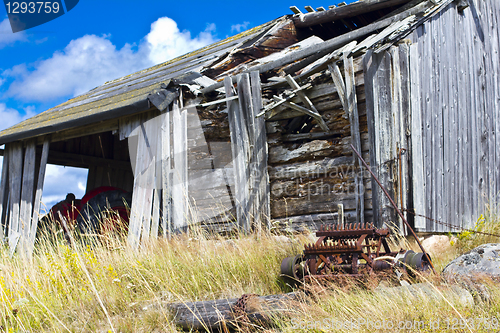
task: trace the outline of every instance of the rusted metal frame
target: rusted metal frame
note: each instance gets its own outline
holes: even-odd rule
[[[380,182],[376,176],[372,171],[360,154],[351,143],[351,147],[358,157],[377,183],[383,191],[386,196],[389,200],[396,211],[411,232],[430,265],[434,273],[437,274],[435,270],[434,266],[429,256],[423,247],[423,246],[414,231],[409,224],[385,188]]]

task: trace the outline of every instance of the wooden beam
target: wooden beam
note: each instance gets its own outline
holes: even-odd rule
[[[27,144],[25,151],[23,176],[22,180],[21,197],[20,209],[19,230],[21,234],[20,242],[21,240],[21,251],[23,255],[28,255],[28,244],[31,227],[31,225],[34,192],[35,168],[36,152],[34,140],[30,140]]]
[[[247,70],[243,71],[243,73],[247,73],[251,71],[257,71],[261,73],[283,66],[306,57],[313,56],[318,59],[338,48],[343,46],[356,39],[369,34],[375,31],[386,27],[409,16],[422,12],[426,7],[426,3],[421,3],[401,13],[383,20],[378,21],[364,27],[351,31],[347,33],[328,40],[323,43],[313,45],[300,51],[289,53],[281,58],[267,63],[252,67]],[[224,86],[224,82],[219,82],[200,90],[204,95]],[[237,77],[242,74],[238,74]]]
[[[8,196],[8,189],[9,179],[8,181],[9,174],[8,170],[9,164],[9,154],[5,154],[3,158],[2,171],[0,182],[0,237],[2,240],[5,236],[5,231],[3,227],[4,225],[7,226],[7,222],[6,220],[7,214],[8,208],[7,210]]]
[[[35,242],[37,228],[40,216],[39,212],[40,212],[41,201],[45,176],[47,162],[48,158],[49,150],[49,145],[50,143],[49,138],[46,137],[43,145],[40,164],[38,175],[38,179],[34,202],[32,221],[31,228],[29,236],[29,256],[33,253]]]
[[[253,187],[252,192],[256,192],[255,215],[258,230],[260,230],[260,226],[265,224],[269,231],[271,227],[270,194],[269,177],[267,164],[268,158],[267,136],[265,122],[264,118],[256,118],[256,117],[263,105],[262,98],[260,74],[254,70],[250,76],[253,111],[252,115],[255,119],[255,124],[254,128],[255,134],[255,139],[251,166],[255,169],[251,173],[252,178],[251,183]]]
[[[230,130],[233,166],[235,178],[235,187],[234,200],[236,205],[237,221],[242,231],[249,231],[248,212],[248,171],[247,173],[249,143],[248,136],[244,130],[242,118],[241,106],[242,100],[245,101],[239,94],[239,103],[232,101],[228,101],[227,104],[229,126]],[[224,84],[226,97],[231,97],[235,95],[233,89],[233,83],[231,77],[224,77]]]
[[[289,75],[288,74],[285,78],[290,86],[294,89],[297,90],[297,94],[302,101],[312,112],[310,115],[316,119],[319,125],[325,132],[329,131],[329,129],[327,125],[313,104],[310,100],[302,90],[299,90],[300,87],[296,81]]]
[[[172,226],[173,232],[187,231],[188,221],[188,160],[187,155],[188,151],[187,132],[187,110],[179,107],[182,98],[180,96],[179,100],[174,101],[172,113],[173,121],[172,129],[173,133],[172,139],[173,151],[173,169],[172,198]]]
[[[281,141],[286,142],[291,142],[305,140],[314,140],[326,138],[336,136],[340,136],[342,133],[339,131],[331,131],[327,132],[320,132],[304,133],[294,134],[282,135],[281,137]]]
[[[359,125],[359,118],[357,104],[356,90],[353,60],[353,57],[347,57],[345,53],[343,58],[345,75],[346,95],[346,99],[348,110],[351,133],[351,137],[353,145],[356,149],[356,150],[361,152],[361,141]],[[360,173],[361,171],[359,159],[353,153],[354,165],[359,168],[355,172],[355,181],[356,203],[357,222],[364,223],[364,194],[365,188],[363,182],[363,178]]]
[[[355,16],[386,8],[405,4],[411,0],[366,0],[364,1],[359,1],[348,5],[342,6],[339,3],[339,7],[327,10],[328,11],[320,11],[292,18],[296,28],[302,28],[334,21]]]
[[[339,68],[337,64],[335,62],[333,63],[328,65],[329,70],[330,72],[337,91],[337,93],[341,102],[347,118],[349,117],[345,91],[346,91],[346,87],[341,73]]]
[[[241,214],[241,219],[237,219],[242,230],[246,233],[250,232],[252,215],[253,211],[252,206],[253,202],[251,196],[250,171],[250,164],[252,152],[252,147],[255,141],[254,125],[255,121],[255,117],[251,116],[253,107],[249,77],[250,76],[246,73],[237,79],[237,93],[239,97],[239,107],[235,109],[235,120],[240,123],[234,127],[234,134],[241,138],[241,145],[239,145],[237,152],[237,163],[233,162],[235,166],[235,174],[240,183],[239,201],[242,209]]]
[[[23,157],[23,150],[22,143],[19,142],[15,142],[8,145],[9,153],[9,176],[10,182],[9,186],[10,200],[10,217],[8,233],[9,251],[11,257],[14,253],[20,236],[19,229],[19,220],[20,208],[21,192]]]
[[[162,178],[162,217],[163,237],[170,237],[172,230],[172,169],[172,161],[171,154],[172,150],[171,143],[171,118],[172,114],[168,107],[163,115],[163,120],[161,130],[161,156]]]
[[[173,322],[184,329],[189,330],[204,330],[212,331],[212,329],[220,329],[220,331],[227,331],[227,326],[230,322],[235,323],[233,308],[238,299],[234,298],[232,299],[223,299],[207,301],[193,302],[186,302],[170,303],[166,305],[169,311],[174,314]],[[283,315],[287,310],[291,311],[292,302],[300,298],[298,293],[290,293],[286,294],[281,294],[265,296],[252,296],[251,304],[256,305],[246,309],[248,318],[272,322],[277,315]]]
[[[85,155],[62,152],[54,151],[50,151],[48,158],[48,163],[52,164],[68,166],[84,168],[89,168],[92,166],[105,166],[111,168],[129,171],[131,170],[131,165],[130,161],[122,161]]]

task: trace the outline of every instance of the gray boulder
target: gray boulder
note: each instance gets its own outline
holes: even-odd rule
[[[451,261],[443,270],[443,275],[447,278],[459,278],[463,276],[474,278],[488,277],[493,279],[500,278],[500,243],[490,243],[481,245]]]
[[[443,270],[443,277],[450,283],[459,283],[471,291],[475,295],[479,296],[484,300],[489,299],[489,293],[487,287],[482,283],[486,280],[500,281],[500,243],[490,243],[481,245],[451,261]]]

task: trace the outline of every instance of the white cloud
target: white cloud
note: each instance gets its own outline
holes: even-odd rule
[[[190,32],[186,30],[180,31],[175,21],[167,17],[162,17],[151,25],[151,32],[145,37],[149,48],[149,58],[151,62],[157,64],[200,48],[212,43],[216,40],[212,33],[215,31],[215,24],[208,25],[207,28],[196,37],[192,39]]]
[[[48,101],[67,96],[75,96],[83,93],[110,80],[115,79],[141,69],[157,64],[207,45],[217,40],[214,35],[215,25],[211,24],[197,36],[192,39],[190,31],[180,31],[175,21],[167,17],[161,17],[151,25],[151,30],[137,48],[127,43],[120,50],[111,42],[108,35],[101,36],[87,35],[71,41],[62,51],[55,52],[51,58],[37,62],[30,67],[19,65],[3,72],[2,76],[14,79],[7,92],[7,96],[18,98],[27,101]]]
[[[0,22],[0,49],[10,44],[12,44],[16,42],[17,41],[26,41],[27,39],[26,34],[25,32],[21,32],[13,33],[8,19],[4,19],[4,20]]]
[[[52,165],[47,165],[47,166],[42,197],[42,201],[47,210],[51,208],[55,204],[60,201],[64,200],[67,194],[71,193],[75,194],[76,198],[81,199],[85,193],[85,186],[88,174],[88,170],[79,168],[67,167]]]
[[[33,106],[29,106],[24,109],[25,113],[23,114],[16,110],[11,108],[8,108],[5,103],[0,103],[0,120],[1,118],[0,127],[0,131],[4,129],[8,128],[22,121],[35,115],[34,108]]]
[[[236,24],[231,26],[231,32],[235,32],[239,33],[240,32],[247,29],[247,28],[250,23],[251,22],[246,21],[240,24]]]

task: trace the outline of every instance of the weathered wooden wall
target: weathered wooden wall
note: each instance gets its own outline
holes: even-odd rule
[[[370,163],[372,170],[388,192],[399,208],[408,208],[411,203],[410,196],[409,157],[411,153],[411,143],[408,136],[409,132],[410,107],[409,90],[409,46],[404,43],[398,46],[392,47],[387,51],[376,53],[370,50],[364,57],[365,86],[366,92],[368,129],[370,140]],[[374,222],[380,227],[385,223],[394,223],[404,232],[403,224],[390,202],[376,182],[372,178]]]
[[[463,12],[459,12],[455,3],[450,4],[447,8],[419,27],[408,39],[386,51],[377,54],[371,51],[366,54],[364,59],[372,165],[384,185],[400,207],[411,209],[416,213],[427,217],[407,215],[418,231],[433,232],[457,231],[434,220],[460,226],[471,228],[481,213],[485,212],[485,204],[498,202],[500,187],[499,159],[500,145],[496,134],[500,128],[500,80],[499,29],[500,4],[493,0],[481,1],[473,0]],[[397,220],[396,214],[378,188],[374,193],[374,219],[380,223]],[[399,178],[398,148],[408,150],[402,159],[403,177]]]
[[[270,193],[272,218],[283,226],[287,224],[293,229],[304,227],[314,228],[323,223],[337,222],[338,205],[343,203],[347,222],[356,221],[356,174],[362,179],[362,191],[364,195],[364,217],[367,222],[372,222],[371,182],[368,173],[354,165],[353,150],[349,147],[352,142],[350,120],[347,112],[344,108],[330,73],[326,72],[312,80],[312,87],[305,92],[328,126],[329,132],[324,132],[318,126],[309,133],[296,134],[287,132],[294,124],[292,118],[304,115],[291,109],[278,108],[272,112],[267,124],[268,129]],[[364,157],[368,160],[369,156],[364,80],[361,59],[354,59],[354,82],[356,87],[357,109],[359,117],[359,126],[360,142]],[[265,96],[269,99],[281,91],[265,91]],[[291,101],[298,104],[302,101],[297,97]]]
[[[500,2],[496,0],[469,0],[469,7],[459,13],[454,2],[448,8],[414,31],[410,64],[412,71],[418,77],[412,78],[412,101],[418,101],[411,113],[420,113],[421,123],[413,127],[412,136],[422,136],[422,156],[414,155],[414,159],[418,160],[423,169],[423,180],[416,178],[415,196],[426,200],[419,205],[415,205],[416,212],[438,220],[466,227],[473,227],[480,214],[485,212],[485,203],[494,203],[500,191],[500,140],[498,136],[500,129]],[[429,220],[421,220],[417,225],[422,231],[449,231],[447,227]]]

